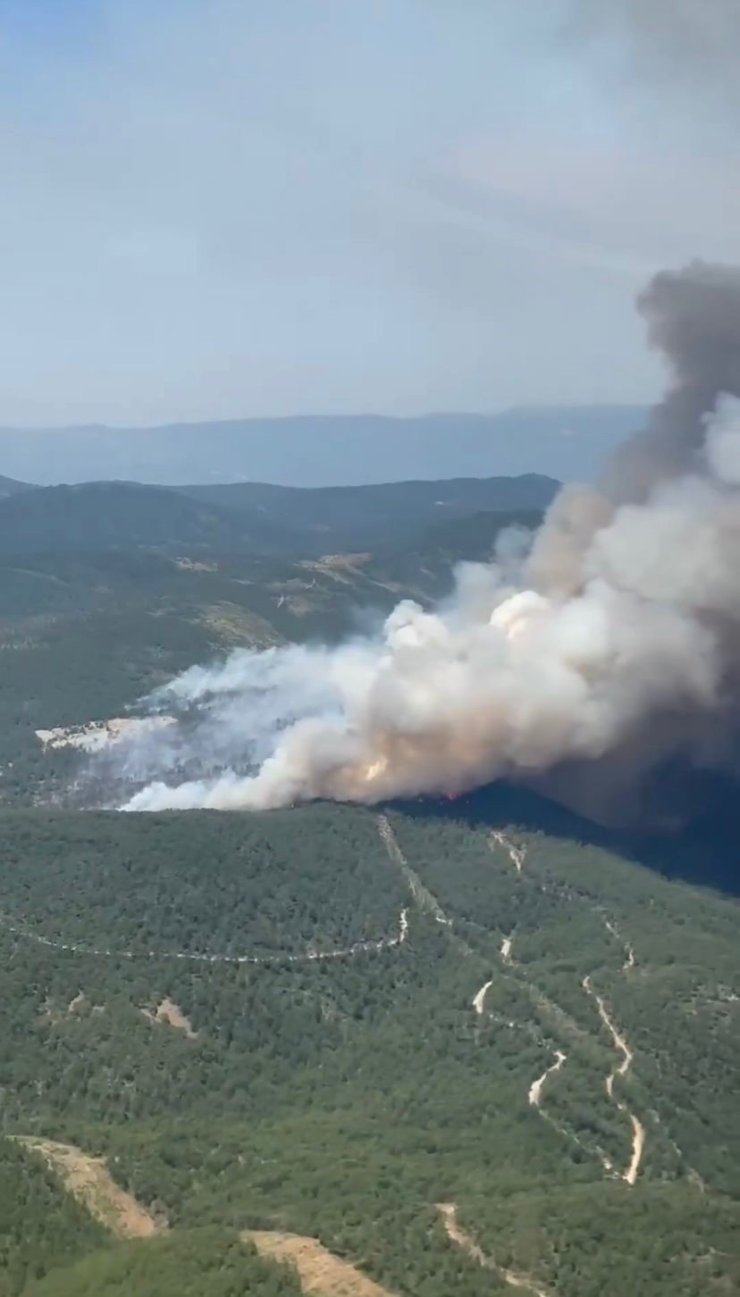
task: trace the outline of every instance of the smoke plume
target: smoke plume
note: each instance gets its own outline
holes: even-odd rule
[[[182,723],[116,756],[128,776],[147,784],[126,803],[127,810],[202,807],[226,809],[269,808],[317,798],[373,803],[395,796],[457,794],[501,777],[534,781],[567,793],[568,771],[589,770],[589,787],[615,780],[623,791],[643,780],[662,762],[678,757],[707,767],[733,761],[740,608],[740,271],[697,263],[680,272],[658,274],[638,301],[652,344],[663,351],[670,370],[670,386],[646,429],[628,442],[599,486],[564,487],[530,546],[505,544],[490,565],[461,564],[451,599],[431,612],[408,600],[398,604],[377,635],[357,638],[336,648],[294,647],[236,652],[220,665],[193,668],[157,694],[150,706],[182,715]]]

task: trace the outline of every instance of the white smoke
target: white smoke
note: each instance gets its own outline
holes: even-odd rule
[[[581,554],[581,583],[577,595],[527,587],[512,591],[498,566],[466,565],[460,572],[455,595],[445,607],[430,613],[411,602],[402,602],[387,620],[381,634],[330,650],[298,647],[235,653],[221,665],[189,671],[164,692],[181,701],[206,706],[194,738],[207,756],[216,735],[221,756],[263,755],[256,774],[242,777],[235,770],[171,787],[160,781],[150,783],[127,804],[129,810],[199,807],[226,809],[274,807],[321,797],[371,803],[395,796],[428,793],[455,794],[504,774],[528,775],[568,758],[598,758],[619,745],[651,715],[665,708],[706,711],[717,704],[725,670],[724,627],[707,623],[708,611],[740,617],[740,592],[735,557],[740,551],[740,498],[713,475],[705,479],[685,478],[655,490],[644,504],[619,506]]]
[[[740,405],[721,396],[740,390],[740,278],[736,272],[698,265],[676,275],[659,275],[640,300],[654,340],[667,351],[676,379],[646,433],[630,442],[604,488],[565,488],[529,548],[509,535],[491,565],[462,565],[453,595],[442,607],[428,612],[412,601],[400,602],[377,635],[356,639],[334,649],[293,647],[235,653],[219,666],[193,668],[159,693],[153,706],[195,710],[174,749],[171,736],[128,757],[127,772],[149,780],[124,808],[143,812],[171,808],[264,809],[320,798],[372,803],[399,796],[460,793],[502,776],[528,779],[568,762],[599,761],[641,746],[655,758],[700,753],[713,726],[727,725],[740,628]],[[165,777],[195,761],[200,776],[168,784]]]
[[[709,427],[707,441],[707,455],[710,466],[715,475],[729,485],[740,488],[740,402],[732,399],[725,399],[720,403],[717,415]]]

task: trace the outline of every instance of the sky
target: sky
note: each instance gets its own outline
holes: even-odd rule
[[[492,411],[512,405],[651,400],[664,381],[634,311],[634,296],[655,270],[696,257],[740,261],[740,93],[735,90],[740,20],[729,0],[361,0],[0,0],[0,426],[104,423],[126,425],[292,413]]]

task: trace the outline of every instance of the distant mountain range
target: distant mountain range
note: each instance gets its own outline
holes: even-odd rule
[[[0,553],[97,552],[107,550],[161,549],[167,551],[310,555],[350,550],[385,549],[414,541],[429,528],[437,529],[480,514],[540,514],[559,486],[553,479],[533,474],[514,478],[462,479],[439,482],[401,482],[360,487],[300,489],[258,484],[234,484],[173,488],[126,482],[94,482],[71,486],[35,487],[18,483],[4,495],[0,483]]]
[[[645,412],[634,406],[566,407],[515,409],[493,415],[449,413],[402,419],[369,415],[245,419],[226,422],[177,424],[143,429],[80,427],[49,429],[0,429],[0,470],[13,478],[49,485],[113,479],[182,486],[192,483],[266,482],[290,486],[341,486],[413,479],[441,479],[542,473],[566,480],[594,478],[620,439],[640,425]],[[0,496],[7,493],[0,478]]]

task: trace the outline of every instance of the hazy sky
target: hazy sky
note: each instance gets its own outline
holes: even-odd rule
[[[662,381],[632,309],[632,296],[654,269],[698,256],[740,261],[740,95],[734,91],[740,48],[740,4],[729,0],[570,0],[527,0],[0,0],[0,424],[121,423],[295,412],[489,410],[513,403],[645,399]]]

